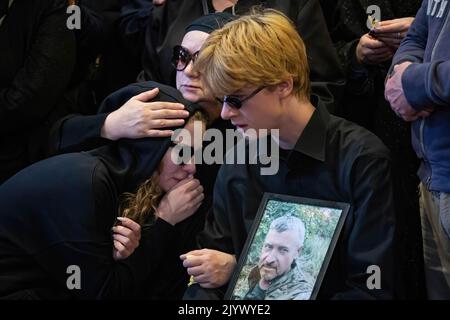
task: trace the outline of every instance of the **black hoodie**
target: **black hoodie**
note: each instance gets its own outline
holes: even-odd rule
[[[23,170],[3,184],[0,189],[0,296],[11,298],[128,298],[141,297],[144,290],[143,284],[147,283],[167,255],[176,236],[176,229],[160,218],[152,225],[144,226],[140,245],[128,259],[116,262],[112,258],[112,246],[111,229],[118,213],[119,196],[124,192],[135,192],[138,186],[151,176],[170,144],[170,138],[153,139],[147,138],[135,140],[122,140],[88,152],[74,153],[56,156],[37,163]],[[162,86],[156,100],[183,103],[192,114],[199,107],[183,99],[177,90]],[[68,290],[67,283],[70,276],[70,266],[77,266],[81,272],[81,289]]]

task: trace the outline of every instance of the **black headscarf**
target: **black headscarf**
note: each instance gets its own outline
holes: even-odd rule
[[[221,28],[227,23],[237,18],[230,13],[224,12],[217,12],[215,13],[206,15],[199,18],[195,20],[190,24],[186,28],[186,33],[193,31],[201,31],[209,34],[216,30]]]
[[[134,192],[144,181],[150,177],[159,164],[162,158],[170,145],[170,138],[145,138],[141,139],[123,139],[114,144],[91,151],[90,154],[101,159],[110,172],[118,188],[122,192]],[[179,91],[171,87],[154,82],[147,82],[130,86],[116,92],[107,99],[100,108],[102,110],[108,109],[108,105],[123,105],[130,97],[151,89],[158,87],[159,93],[154,100],[159,101],[182,103],[191,116],[197,111],[201,111],[201,108],[197,105],[184,99]]]

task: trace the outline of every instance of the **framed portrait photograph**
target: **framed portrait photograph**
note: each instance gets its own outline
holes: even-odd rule
[[[236,269],[231,280],[225,298],[233,300],[314,300],[317,295],[350,206],[349,204],[275,194],[265,193]]]

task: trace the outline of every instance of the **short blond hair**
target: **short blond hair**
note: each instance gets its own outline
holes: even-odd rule
[[[249,85],[259,87],[276,85],[292,77],[293,81],[293,93],[299,98],[309,97],[310,93],[309,68],[305,46],[293,23],[282,13],[273,9],[267,9],[263,10],[254,8],[250,14],[228,23],[224,27],[213,32],[204,43],[194,67],[202,76],[203,81],[215,96],[219,97],[231,94]]]

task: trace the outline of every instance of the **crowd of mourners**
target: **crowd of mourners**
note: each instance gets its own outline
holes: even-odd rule
[[[0,299],[223,299],[242,253],[263,196],[267,192],[350,204],[350,209],[316,298],[320,299],[450,299],[450,50],[450,4],[437,0],[73,0],[0,0],[0,227]],[[279,129],[279,171],[273,175],[261,175],[262,163],[197,163],[193,160],[174,162],[173,150],[200,152],[213,142],[204,139],[202,146],[175,135],[178,127],[196,135],[194,121],[206,129],[247,131],[251,129]],[[270,286],[284,276],[279,258],[273,255],[273,276],[261,273],[251,284],[252,295],[260,299],[277,299]],[[82,270],[81,283],[76,289],[67,285],[70,265]],[[369,266],[379,266],[382,282],[375,289],[368,286]],[[284,233],[291,227],[287,223],[272,232]]]

